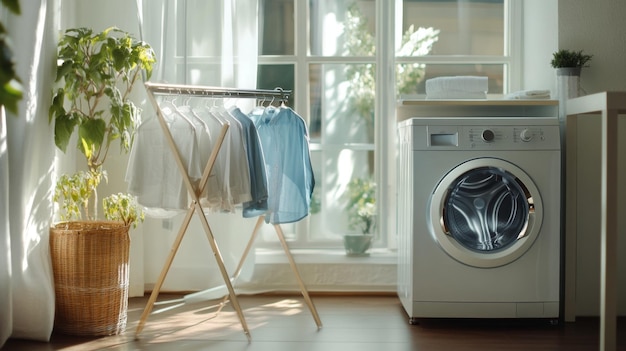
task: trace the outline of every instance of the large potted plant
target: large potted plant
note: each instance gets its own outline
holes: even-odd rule
[[[367,255],[373,239],[373,234],[376,224],[376,216],[377,212],[376,205],[376,184],[372,179],[366,178],[354,178],[349,182],[347,192],[348,200],[346,205],[349,221],[349,228],[361,232],[357,234],[344,234],[344,247],[347,255],[352,256],[360,256]]]
[[[86,161],[86,169],[71,175],[62,175],[58,179],[53,198],[58,207],[60,222],[53,225],[50,231],[50,246],[55,282],[56,304],[55,329],[66,333],[80,335],[109,335],[122,333],[126,327],[129,269],[129,228],[143,219],[143,213],[133,197],[122,193],[111,195],[103,200],[105,220],[99,220],[97,188],[108,176],[103,166],[112,144],[118,141],[121,152],[129,152],[140,118],[140,110],[130,98],[131,89],[144,78],[150,78],[155,58],[152,48],[148,44],[135,40],[128,32],[112,27],[100,32],[85,28],[67,29],[58,43],[57,84],[49,111],[50,123],[54,123],[55,145],[64,152],[75,136],[76,146]]]

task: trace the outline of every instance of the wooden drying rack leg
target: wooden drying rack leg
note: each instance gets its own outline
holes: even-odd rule
[[[182,241],[195,208],[191,207],[188,210],[182,225],[172,246],[169,254],[163,267],[159,277],[156,282],[151,294],[151,295],[139,321],[135,334],[136,339],[143,329],[148,316],[152,310],[164,281]]]
[[[322,327],[322,323],[315,307],[308,293],[308,291],[302,279],[294,259],[291,253],[281,227],[277,224],[273,224],[284,251],[287,257],[292,270],[298,282],[299,287],[304,298],[312,314],[318,329]],[[251,249],[260,229],[264,222],[264,215],[258,218],[250,239],[244,251],[237,267],[234,273],[232,280],[234,283],[241,272],[244,263]],[[221,309],[226,303],[229,297],[225,296],[220,308]]]
[[[298,282],[300,289],[305,300],[312,314],[318,328],[322,328],[322,324],[316,309],[309,295],[305,285],[299,273],[298,269],[288,246],[282,230],[279,224],[274,224],[274,227],[277,234],[294,273]]]
[[[199,216],[214,254],[219,268],[225,283],[228,289],[230,299],[236,311],[247,339],[251,341],[251,336],[240,305],[237,298],[224,265],[223,258],[220,252],[208,222],[199,203],[195,200],[188,210],[171,250],[142,315],[135,333],[135,339],[143,329],[147,318],[152,310],[164,281],[189,224],[194,211],[198,211]]]

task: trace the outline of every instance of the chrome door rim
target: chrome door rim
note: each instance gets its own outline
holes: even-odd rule
[[[461,263],[476,267],[487,268],[502,266],[511,263],[523,255],[532,245],[538,236],[543,218],[543,203],[539,192],[533,181],[523,170],[511,163],[497,158],[478,158],[460,164],[443,176],[435,188],[431,197],[429,207],[429,229],[434,238],[443,250],[450,256]],[[527,197],[530,207],[526,226],[518,239],[512,244],[499,250],[480,252],[471,250],[460,243],[451,235],[446,232],[443,215],[444,208],[450,185],[455,183],[458,178],[470,171],[485,167],[492,167],[500,169],[513,176],[524,186],[528,193]]]

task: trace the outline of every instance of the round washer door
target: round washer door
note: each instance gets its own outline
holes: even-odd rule
[[[462,263],[472,266],[486,268],[501,266],[512,262],[524,254],[531,246],[537,237],[542,223],[543,209],[540,194],[532,179],[520,168],[509,162],[493,158],[479,158],[462,163],[445,175],[436,187],[431,198],[429,219],[431,230],[437,242],[448,255]]]

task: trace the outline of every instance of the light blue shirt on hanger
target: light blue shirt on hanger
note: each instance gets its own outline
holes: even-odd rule
[[[296,222],[307,216],[315,183],[310,157],[308,129],[303,119],[289,107],[267,107],[261,115],[252,115],[261,143],[265,160],[268,184],[268,211],[265,218],[266,222],[275,224]]]

